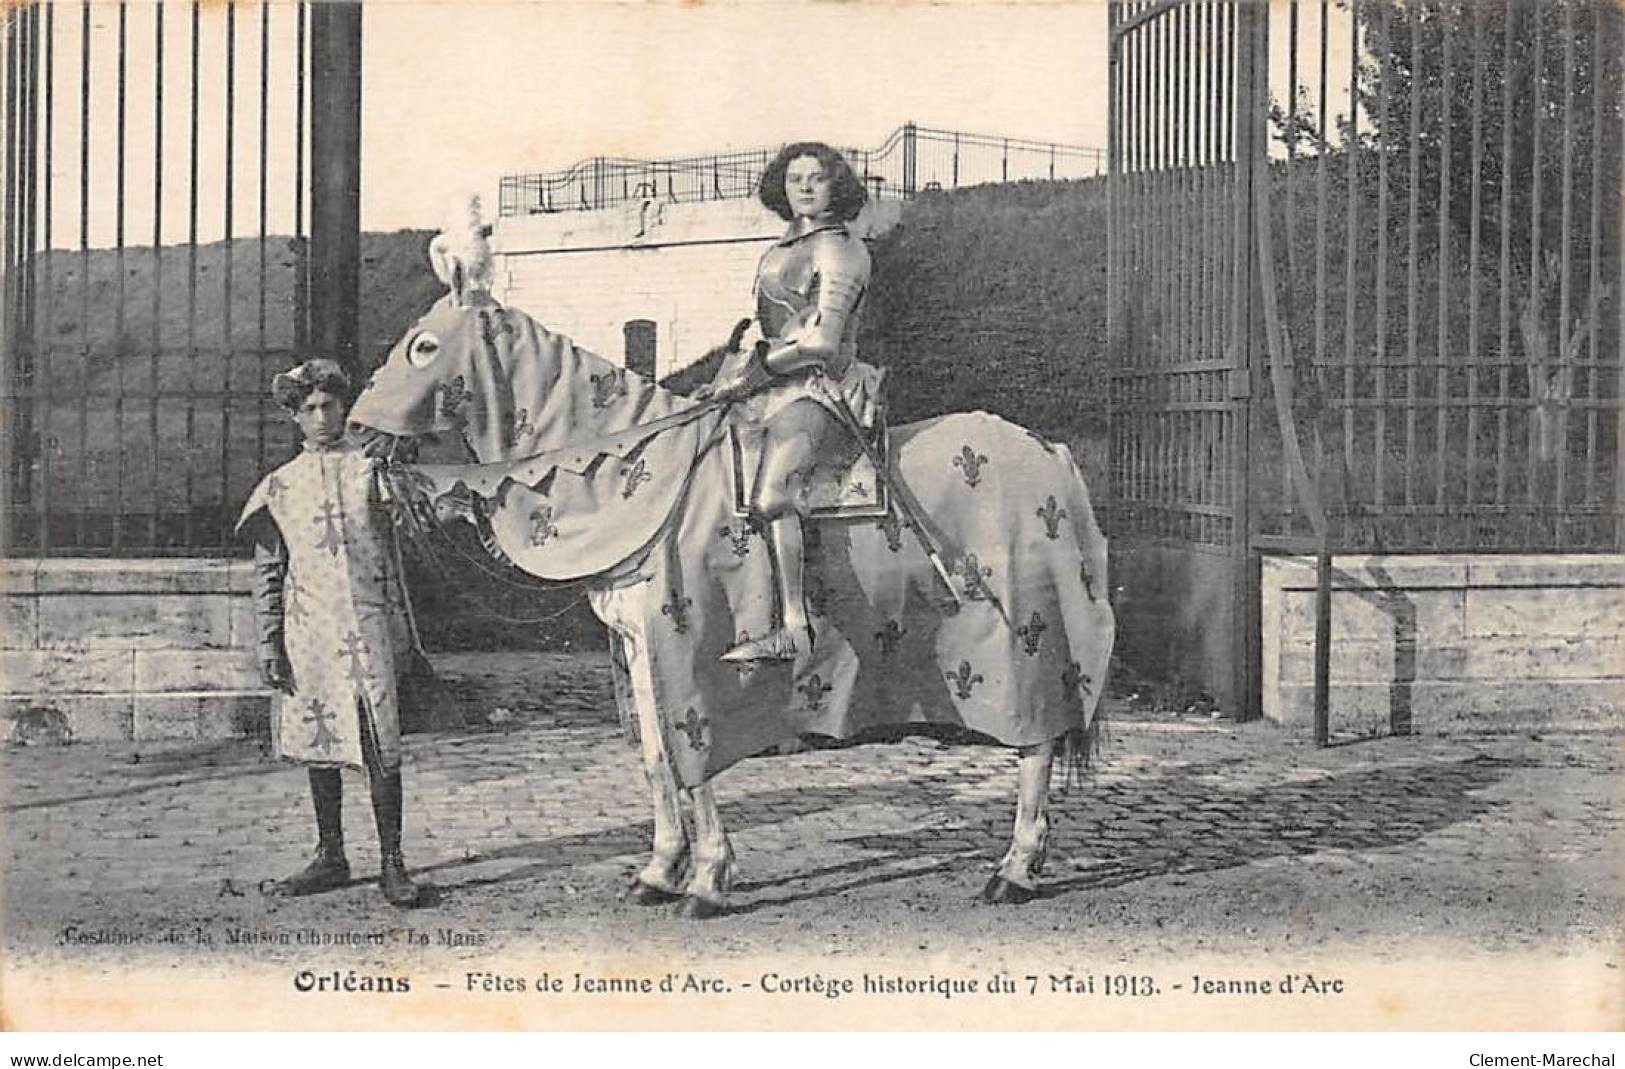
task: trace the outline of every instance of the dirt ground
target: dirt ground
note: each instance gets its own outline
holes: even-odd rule
[[[1414,962],[1419,955],[1604,954],[1616,969],[1622,919],[1620,729],[1367,739],[1320,750],[1267,724],[1236,725],[1206,717],[1119,711],[1095,771],[1053,804],[1054,834],[1042,898],[1025,906],[985,906],[976,896],[1008,842],[1017,762],[1009,751],[918,737],[754,759],[721,776],[716,787],[741,868],[730,915],[702,923],[620,900],[650,845],[649,805],[635,756],[618,734],[606,660],[595,655],[467,654],[436,659],[470,715],[467,728],[408,737],[406,857],[433,904],[405,913],[386,905],[373,882],[377,852],[362,780],[347,776],[346,826],[356,883],[340,892],[294,901],[265,898],[257,885],[300,866],[315,839],[303,771],[269,759],[254,744],[10,746],[5,750],[5,949],[15,968],[303,964],[361,969],[409,963],[449,971],[518,954],[567,960],[741,961],[813,953],[823,962],[1041,959],[1051,971],[1214,954],[1290,963],[1350,952],[1372,961]],[[303,932],[360,941],[358,946],[276,941]]]

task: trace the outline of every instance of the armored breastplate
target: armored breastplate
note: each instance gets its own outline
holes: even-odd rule
[[[813,250],[812,235],[832,231],[839,233],[844,240],[849,240],[845,227],[837,225],[819,228],[775,244],[763,257],[758,270],[756,299],[758,320],[764,335],[771,338],[782,338],[796,321],[812,316],[818,307],[822,280],[820,267]],[[861,300],[859,308],[853,308],[842,332],[841,349],[844,357],[855,356]]]

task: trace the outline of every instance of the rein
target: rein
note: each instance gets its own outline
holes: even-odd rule
[[[491,565],[491,561],[467,553],[438,523],[426,524],[411,503],[411,495],[394,476],[396,453],[402,442],[398,436],[392,436],[385,458],[389,465],[381,475],[389,485],[398,525],[404,527],[426,561],[432,566],[443,586],[451,588],[457,598],[477,615],[513,624],[530,626],[554,622],[575,608],[573,599],[560,609],[538,617],[515,617],[497,610],[463,590],[430,537],[431,526],[454,555],[486,579],[512,591],[531,593],[568,590],[596,581],[599,576],[585,576],[570,580],[518,582]],[[707,400],[678,413],[631,427],[612,436],[604,436],[547,452],[589,448],[596,442],[633,435],[648,436],[691,423],[705,414],[733,403],[731,398]],[[502,550],[486,525],[474,519],[473,523],[482,547],[490,557],[508,564],[508,572],[521,571]],[[652,541],[658,541],[671,524],[669,515]],[[697,457],[710,450],[717,439],[716,435],[698,452]]]

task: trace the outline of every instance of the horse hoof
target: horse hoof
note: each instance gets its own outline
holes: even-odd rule
[[[999,905],[1009,904],[1016,905],[1028,903],[1037,897],[1037,893],[1034,889],[1015,884],[998,875],[994,875],[988,882],[981,893],[981,898],[985,903]]]
[[[661,906],[682,899],[681,893],[670,891],[650,885],[639,879],[634,879],[624,895],[625,901],[633,905],[645,907]]]
[[[708,920],[724,915],[727,911],[726,904],[705,898],[694,896],[687,896],[679,903],[675,911],[678,916],[696,920]]]

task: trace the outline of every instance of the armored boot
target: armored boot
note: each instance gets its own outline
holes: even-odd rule
[[[274,883],[269,889],[271,894],[281,897],[294,897],[315,894],[343,887],[350,881],[350,868],[344,850],[342,824],[342,783],[338,769],[313,767],[308,771],[319,836],[318,846],[313,860],[298,873]]]
[[[399,769],[390,772],[374,771],[371,778],[371,791],[381,855],[379,886],[384,896],[391,904],[404,908],[416,905],[419,899],[419,889],[407,874],[400,848],[402,823],[402,781]]]
[[[763,661],[792,662],[812,654],[816,636],[806,609],[804,594],[804,550],[803,521],[799,514],[792,512],[768,520],[767,539],[773,552],[774,566],[779,588],[781,626],[762,637],[737,644],[723,654],[721,660],[732,663]]]

